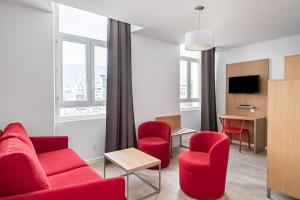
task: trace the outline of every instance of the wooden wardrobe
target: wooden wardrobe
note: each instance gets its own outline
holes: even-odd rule
[[[277,191],[298,199],[300,199],[300,55],[296,56],[289,56],[285,57],[285,80],[279,80],[269,81],[268,87],[268,138],[267,159],[268,161],[267,176],[268,198],[271,194],[271,190]]]

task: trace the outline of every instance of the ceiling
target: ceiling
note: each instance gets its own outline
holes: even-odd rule
[[[31,7],[37,9],[49,12],[52,12],[52,6],[49,0],[4,0],[11,3],[16,3]]]
[[[145,28],[139,31],[140,34],[173,43],[178,44],[183,43],[184,39],[184,34],[188,31],[197,28],[197,14],[193,9],[198,5],[202,5],[206,7],[201,16],[201,28],[205,28],[213,30],[216,36],[216,46],[221,49],[225,49],[247,44],[284,37],[297,34],[300,34],[300,0],[55,0],[58,2],[71,6],[90,11],[109,17],[128,22]]]

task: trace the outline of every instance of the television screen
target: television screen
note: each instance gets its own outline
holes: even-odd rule
[[[230,77],[229,78],[229,93],[259,93],[260,91],[260,79],[259,75],[251,75],[249,76]]]

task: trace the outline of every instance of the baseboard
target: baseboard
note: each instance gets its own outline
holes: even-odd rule
[[[87,163],[89,164],[93,164],[99,162],[103,162],[104,160],[104,156],[100,156],[98,157],[86,160]]]

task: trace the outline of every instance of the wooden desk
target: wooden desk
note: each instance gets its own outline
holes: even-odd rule
[[[250,132],[253,136],[253,141],[250,141],[253,143],[254,147],[254,153],[258,153],[264,150],[265,150],[265,142],[266,122],[266,118],[264,117],[256,117],[242,116],[228,115],[222,114],[224,115],[218,115],[219,118],[225,118],[230,119],[243,120],[251,123],[247,123],[246,128],[248,128]],[[252,127],[247,127],[250,125]]]

